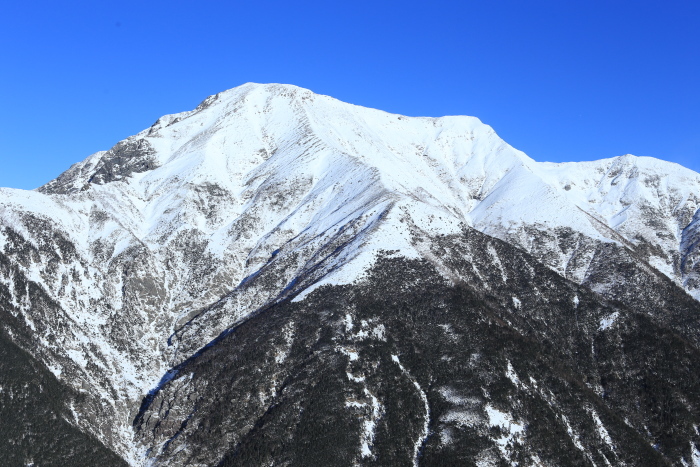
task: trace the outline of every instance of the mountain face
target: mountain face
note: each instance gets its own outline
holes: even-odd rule
[[[411,118],[346,104],[293,86],[248,84],[207,98],[194,111],[162,117],[148,129],[84,160],[36,191],[0,189],[0,343],[25,361],[21,370],[0,370],[1,397],[12,384],[33,390],[35,412],[60,424],[78,448],[55,450],[55,463],[71,463],[69,455],[86,451],[108,465],[502,465],[700,465],[700,174],[671,163],[629,155],[600,161],[562,164],[539,163],[502,141],[490,127],[471,117]],[[31,428],[16,415],[16,431],[33,432]],[[19,466],[40,455],[27,451]]]

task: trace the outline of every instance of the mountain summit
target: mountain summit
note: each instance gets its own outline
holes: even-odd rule
[[[700,380],[692,364],[700,355],[700,175],[673,163],[628,155],[594,162],[539,163],[505,143],[489,126],[472,117],[415,118],[355,106],[293,86],[248,84],[208,97],[193,111],[161,117],[150,128],[82,161],[36,191],[0,189],[0,305],[3,339],[23,353],[65,392],[51,413],[133,465],[350,465],[465,464],[572,465],[700,463]]]

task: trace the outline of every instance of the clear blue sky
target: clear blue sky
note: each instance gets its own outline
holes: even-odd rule
[[[294,84],[356,104],[408,115],[470,114],[491,125],[509,143],[540,161],[592,160],[629,153],[675,161],[700,172],[700,1],[432,1],[428,2],[396,1],[309,2],[305,1],[129,1],[82,2],[26,0],[1,3],[0,20],[0,186],[34,188],[52,179],[72,164],[151,125],[160,115],[193,109],[206,96],[250,81]]]

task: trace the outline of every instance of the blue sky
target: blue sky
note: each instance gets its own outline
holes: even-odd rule
[[[250,81],[292,83],[355,104],[411,115],[474,115],[490,125],[509,143],[540,161],[592,160],[629,153],[675,161],[700,172],[700,1],[459,1],[403,2],[213,1],[84,2],[28,1],[2,3],[0,16],[0,186],[34,188],[52,179],[72,164],[151,125],[160,115],[193,109],[206,96]]]

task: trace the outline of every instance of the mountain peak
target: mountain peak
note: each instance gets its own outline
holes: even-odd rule
[[[506,146],[489,127],[473,117],[456,116],[436,118],[408,117],[353,105],[292,85],[249,83],[208,97],[195,110],[162,116],[149,128],[119,143],[111,149],[74,166],[55,180],[40,188],[41,193],[73,193],[107,183],[132,180],[136,174],[150,172],[169,164],[170,168],[184,164],[183,157],[189,159],[187,178],[191,175],[192,164],[202,166],[206,159],[216,160],[227,159],[229,170],[232,163],[239,165],[244,159],[250,168],[255,164],[249,155],[256,153],[262,156],[254,159],[261,163],[270,157],[282,146],[299,143],[320,145],[337,154],[344,154],[375,166],[388,158],[399,160],[408,165],[416,165],[415,157],[423,157],[431,145],[459,143],[463,148],[453,154],[464,159],[464,151],[476,140],[486,144]],[[443,156],[441,163],[450,163],[456,171],[459,161],[446,161]],[[206,172],[204,178],[214,175]],[[319,151],[308,155],[323,154]]]
[[[531,396],[546,380],[527,378],[520,349],[494,362],[480,360],[488,354],[474,347],[457,360],[489,377],[460,396],[450,387],[463,379],[464,371],[432,389],[428,371],[455,368],[438,345],[422,371],[420,329],[426,329],[429,342],[464,351],[463,337],[471,334],[471,345],[489,338],[501,353],[503,336],[541,340],[547,347],[570,345],[573,331],[581,333],[575,352],[591,349],[590,362],[598,362],[598,332],[614,332],[615,323],[642,309],[659,326],[672,329],[695,346],[700,334],[686,325],[700,295],[700,175],[654,159],[629,156],[583,163],[540,164],[504,142],[489,126],[472,117],[408,117],[348,104],[295,86],[249,83],[206,98],[195,110],[161,117],[150,127],[103,152],[97,152],[36,191],[0,189],[0,297],[12,316],[13,336],[35,336],[27,346],[59,378],[86,397],[77,403],[75,423],[137,466],[148,456],[162,456],[164,463],[197,448],[185,432],[208,426],[201,418],[199,393],[212,395],[224,372],[198,384],[209,371],[242,371],[223,379],[248,392],[225,396],[261,415],[288,393],[306,394],[306,390],[285,391],[285,386],[297,372],[308,361],[309,349],[317,349],[322,372],[340,362],[333,384],[356,384],[359,392],[336,392],[339,408],[358,410],[337,426],[364,426],[362,457],[373,455],[374,427],[386,419],[379,399],[395,392],[375,385],[372,371],[389,371],[376,381],[403,381],[415,395],[392,407],[417,408],[425,420],[410,447],[411,461],[417,459],[433,427],[449,418],[447,413],[428,420],[436,397],[470,410],[468,420],[483,427],[476,442],[488,440],[497,425],[517,427],[507,444],[501,436],[498,446],[515,445],[533,419],[499,412],[513,401],[492,405],[508,379]],[[187,366],[213,355],[226,355],[226,365]],[[257,336],[276,328],[271,344],[259,351]],[[204,464],[219,464],[224,451],[207,451]],[[602,409],[586,430],[609,420]],[[363,367],[343,366],[382,353]],[[257,423],[236,415],[246,433]],[[308,305],[334,289],[329,303]],[[553,408],[549,391],[538,414]],[[248,339],[251,346],[245,352],[229,351]],[[387,429],[406,425],[403,412]],[[624,300],[625,306],[615,310],[607,299]],[[291,350],[298,331],[306,340]],[[598,387],[589,387],[586,397],[597,397]],[[187,466],[200,457],[170,463]],[[257,358],[252,368],[240,356]],[[361,359],[354,349],[369,345]],[[496,364],[503,368],[499,376],[490,373]],[[155,401],[166,395],[179,403]],[[309,325],[308,316],[317,316],[319,324]],[[448,428],[455,434],[465,425]]]

